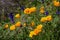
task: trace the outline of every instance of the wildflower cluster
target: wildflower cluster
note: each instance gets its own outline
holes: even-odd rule
[[[45,17],[42,17],[40,21],[42,22],[51,21],[52,20],[52,16],[50,15],[49,15]]]
[[[38,33],[42,31],[42,27],[43,27],[41,24],[37,26],[34,30],[30,32],[29,37],[33,37],[34,35],[38,35]]]
[[[10,30],[10,32],[12,31],[12,32],[15,32],[14,35],[16,34],[16,36],[13,36],[13,37],[11,36],[13,38],[14,37],[14,38],[20,38],[21,40],[29,40],[30,37],[32,38],[35,36],[39,35],[38,37],[44,38],[45,39],[46,38],[46,40],[48,40],[49,37],[51,38],[52,35],[52,38],[53,38],[53,36],[56,37],[53,34],[56,34],[54,33],[58,27],[60,26],[60,24],[59,21],[60,19],[59,19],[60,16],[59,15],[60,14],[60,9],[59,9],[60,8],[60,2],[56,0],[53,0],[51,4],[49,2],[48,3],[47,2],[45,3],[45,0],[41,0],[42,1],[42,3],[41,2],[38,2],[39,0],[37,2],[38,2],[37,4],[39,4],[39,5],[36,6],[36,5],[35,6],[34,5],[32,7],[30,6],[28,7],[28,6],[24,7],[21,8],[19,7],[20,8],[19,11],[18,10],[16,14],[14,14],[14,12],[12,12],[8,14],[9,17],[9,21],[11,21],[12,23],[8,22],[4,24],[4,29]],[[7,35],[11,35],[7,33]],[[40,39],[36,39],[36,40],[40,40]],[[19,37],[16,37],[16,36],[19,36]],[[35,40],[35,39],[32,39],[32,40]],[[20,9],[22,9],[21,11]],[[52,31],[54,32],[52,33]],[[41,36],[42,34],[43,36]],[[46,37],[44,38],[44,36]],[[24,38],[24,39],[21,39]],[[15,39],[18,40],[18,39]],[[53,8],[53,7],[55,7]],[[56,8],[58,8],[56,9]],[[58,25],[59,24],[59,26]],[[50,1],[50,0],[49,0]],[[34,2],[34,1],[33,1]],[[39,3],[40,3],[40,4]],[[45,4],[45,5],[44,5]],[[18,8],[17,8],[18,9]],[[58,14],[58,15],[57,15]],[[2,23],[3,24],[3,23]],[[0,24],[1,25],[1,24]],[[51,27],[52,27],[52,28]],[[16,31],[16,32],[15,31]],[[13,35],[13,34],[12,35]],[[39,34],[40,34],[40,35]],[[43,35],[44,34],[44,35]],[[48,37],[49,36],[49,37]],[[36,37],[37,38],[37,37]],[[46,38],[47,37],[47,38]],[[42,39],[43,40],[43,39]],[[53,39],[52,40],[53,40]]]
[[[36,7],[32,7],[30,8],[26,8],[24,11],[25,14],[31,14],[31,13],[36,11]]]
[[[21,22],[19,21],[17,22],[9,27],[11,28],[9,29],[11,30],[15,30],[17,28],[15,27],[20,27],[21,26]],[[20,18],[20,14],[16,14],[15,17],[16,18]],[[5,24],[5,28],[8,28],[9,26],[8,24]]]

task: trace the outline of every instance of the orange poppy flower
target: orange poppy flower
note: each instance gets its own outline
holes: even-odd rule
[[[20,27],[21,26],[21,22],[17,22],[15,25],[16,27]]]
[[[15,25],[11,25],[13,26],[10,26],[10,30],[15,30],[15,28],[16,30]]]

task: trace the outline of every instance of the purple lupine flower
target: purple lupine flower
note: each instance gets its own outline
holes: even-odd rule
[[[18,0],[14,0],[18,3],[16,4],[20,6],[20,10],[24,10],[25,6],[20,4]]]
[[[46,10],[45,15],[48,15],[50,13],[47,11]]]
[[[56,11],[56,14],[60,14],[60,11]]]
[[[25,9],[25,6],[21,6],[20,9],[23,10]]]
[[[14,23],[14,17],[12,12],[11,14],[10,12],[9,17],[12,23]]]
[[[41,0],[42,3],[44,3],[44,0]]]

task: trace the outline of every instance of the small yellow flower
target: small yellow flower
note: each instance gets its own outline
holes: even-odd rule
[[[34,26],[35,24],[35,22],[33,20],[30,25],[30,26]]]
[[[10,30],[15,30],[15,28],[16,30],[15,25],[11,25],[13,26],[10,26]]]
[[[60,5],[59,1],[55,1],[57,0],[53,1],[53,5],[57,7],[60,6]]]
[[[29,8],[26,8],[24,11],[25,14],[30,14],[31,12]]]
[[[34,36],[32,34],[28,34],[30,35],[28,36],[32,38]]]
[[[8,24],[5,24],[5,28],[8,28]]]
[[[43,5],[40,9],[40,13],[44,13],[45,12],[44,7]]]
[[[23,23],[24,27],[28,24],[24,23],[24,25]]]
[[[46,17],[47,21],[51,21],[52,20],[52,16],[50,15],[49,15]]]
[[[15,16],[16,18],[20,18],[20,14],[16,14]]]
[[[44,14],[42,13],[46,12],[44,10],[40,10],[40,13]]]
[[[17,22],[15,25],[16,27],[20,27],[21,26],[21,22]]]
[[[37,29],[41,30],[43,26],[41,23],[40,25],[38,25],[36,29]]]
[[[34,34],[34,31],[31,31],[29,35],[29,37],[31,37],[32,38]]]
[[[40,21],[42,22],[46,22],[47,18],[46,20],[46,17],[42,17]]]
[[[31,7],[30,10],[31,12],[35,12],[36,11],[36,7]]]
[[[44,6],[43,5],[40,9],[40,10],[44,10]]]

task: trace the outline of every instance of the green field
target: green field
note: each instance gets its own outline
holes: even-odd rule
[[[2,0],[0,2],[0,40],[60,40],[60,0],[4,0],[6,1]],[[34,30],[37,29],[38,25],[40,25],[41,23],[42,27],[42,28],[37,31]],[[33,36],[31,37],[29,36],[31,31],[35,31],[34,34],[32,33]],[[6,25],[7,23],[7,27]],[[39,27],[40,29],[40,26]]]

